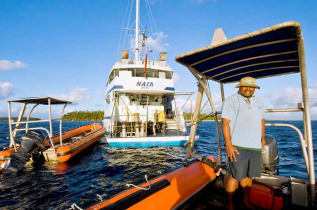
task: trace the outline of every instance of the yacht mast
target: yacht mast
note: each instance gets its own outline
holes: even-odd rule
[[[135,37],[135,60],[139,60],[139,48],[138,50],[139,46],[138,47],[139,39],[139,0],[136,0],[136,22]]]

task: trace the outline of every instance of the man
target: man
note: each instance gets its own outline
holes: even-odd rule
[[[167,96],[167,105],[166,110],[168,118],[169,119],[171,119],[172,109],[172,103],[173,97],[171,96]]]
[[[247,208],[249,206],[248,201],[248,195],[252,182],[252,178],[261,176],[261,150],[265,143],[265,121],[263,117],[264,110],[262,102],[260,98],[254,96],[255,88],[260,89],[260,87],[256,85],[254,77],[243,77],[235,88],[239,88],[238,93],[227,98],[222,107],[222,118],[221,123],[223,136],[224,136],[226,152],[228,159],[228,170],[230,175],[227,178],[225,185],[225,189],[229,197],[229,205],[232,205],[232,200],[233,194],[237,189],[240,183],[244,193],[244,202]]]

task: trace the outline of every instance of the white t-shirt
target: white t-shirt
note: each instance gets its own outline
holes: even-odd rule
[[[254,96],[249,99],[249,104],[247,98],[238,93],[227,98],[223,104],[222,109],[221,118],[225,118],[230,120],[231,139],[233,145],[247,149],[261,149],[261,142],[262,126],[261,122],[263,118],[264,111],[263,104],[260,98]]]

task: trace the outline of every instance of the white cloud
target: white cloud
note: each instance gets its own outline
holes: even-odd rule
[[[312,88],[317,88],[317,82],[312,85],[308,87]]]
[[[0,72],[1,70],[3,71],[15,69],[22,68],[26,67],[27,65],[20,61],[16,61],[14,62],[7,60],[0,60]]]
[[[149,48],[150,49],[158,52],[162,52],[167,51],[167,49],[171,46],[167,43],[163,41],[168,37],[162,32],[157,32],[159,33],[154,33],[153,36],[149,36],[147,39],[147,45]]]
[[[87,93],[87,88],[79,88],[77,87],[71,91],[72,92],[68,94],[58,95],[52,95],[52,97],[56,98],[73,102],[75,104],[80,102],[87,101],[91,98]]]
[[[297,88],[286,88],[281,94],[277,95],[277,93],[274,94],[278,96],[276,96],[269,99],[267,99],[271,101],[271,107],[276,108],[296,108],[298,103],[302,102],[302,93],[301,89]],[[317,91],[315,90],[316,89],[308,88],[308,94],[309,98],[310,106],[313,107],[317,106]]]
[[[297,107],[297,103],[301,102],[302,100],[302,96],[301,89],[293,88],[287,88],[283,90],[282,94],[276,95],[271,98],[271,105],[272,103],[273,107],[286,108],[293,107],[291,108]]]
[[[279,91],[274,90],[271,94],[268,94],[263,97],[262,98],[267,109],[276,109],[297,108],[299,103],[303,102],[302,101],[302,92],[300,88],[286,88],[286,89]],[[302,113],[297,113],[299,112],[293,113],[286,112],[284,113],[274,113],[266,114],[270,119],[293,120],[302,120]],[[308,88],[308,93],[310,105],[311,113],[311,118],[313,119],[317,119],[317,90],[312,88]],[[316,86],[317,85],[313,85],[312,87]]]
[[[0,99],[4,99],[8,97],[13,94],[13,85],[8,82],[1,82],[0,80]]]
[[[151,50],[159,52],[163,52],[167,51],[168,48],[169,50],[170,45],[164,41],[167,37],[167,35],[162,32],[157,32],[159,33],[154,33],[153,36],[148,36],[147,39],[147,46],[149,50]],[[131,35],[130,36],[130,41],[129,39],[130,47],[130,48],[134,49],[135,47],[135,37]],[[142,35],[139,35],[139,46],[141,46],[142,39]]]

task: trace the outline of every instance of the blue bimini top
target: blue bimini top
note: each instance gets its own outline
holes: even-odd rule
[[[262,102],[260,98],[254,96],[249,99],[249,103],[247,98],[238,93],[231,96],[227,98],[223,104],[222,109],[222,118],[230,119],[230,127],[232,144],[235,146],[247,149],[257,150],[260,149],[261,151],[261,131],[262,127],[261,122],[263,118],[264,111]]]

